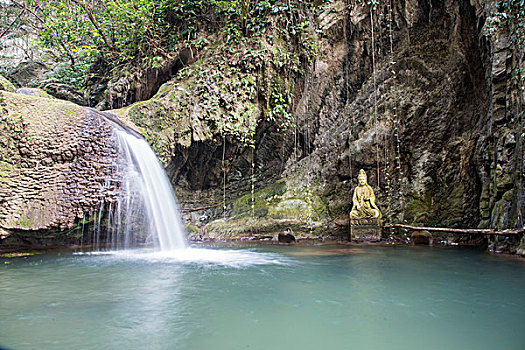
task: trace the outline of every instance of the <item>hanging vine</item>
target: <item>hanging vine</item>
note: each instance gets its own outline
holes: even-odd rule
[[[377,109],[377,86],[376,69],[375,46],[375,38],[374,19],[375,7],[378,2],[376,1],[370,1],[370,18],[371,30],[372,52],[372,67],[373,75],[374,97],[373,113],[374,119],[374,124],[376,143],[376,155],[377,177],[377,183],[378,189],[380,186],[380,177],[379,154],[379,141],[378,132]]]

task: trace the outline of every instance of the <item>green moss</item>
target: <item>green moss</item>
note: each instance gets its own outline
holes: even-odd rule
[[[272,217],[277,218],[300,218],[305,219],[308,210],[308,206],[307,202],[303,199],[296,198],[294,199],[290,199],[279,202],[277,205],[271,207],[268,214]]]
[[[305,188],[303,183],[299,181],[290,179],[282,179],[254,193],[253,210],[252,207],[252,195],[249,193],[233,202],[232,218],[237,219],[252,219],[253,215],[257,219],[266,218],[270,220],[290,220],[309,228],[310,231],[321,224],[317,223],[327,216],[327,208],[320,195],[312,193]],[[248,228],[244,227],[239,230],[243,231]]]
[[[64,113],[69,116],[76,116],[78,112],[79,111],[75,108],[68,108],[64,110]]]
[[[12,177],[13,165],[8,163],[4,161],[0,161],[0,183],[9,183],[12,181]]]
[[[7,253],[0,254],[0,257],[6,258],[10,258],[25,257],[37,255],[42,254],[42,252],[32,251],[27,251],[23,252],[19,252]]]
[[[502,212],[500,202],[499,202],[495,204],[492,210],[491,215],[492,223],[494,223],[496,229],[499,230],[501,229],[501,220]]]
[[[278,202],[278,197],[286,192],[286,184],[285,180],[280,180],[264,188],[259,190],[254,193],[254,209],[257,216],[265,216],[268,211],[270,206]],[[232,215],[235,217],[251,217],[252,211],[252,196],[250,192],[233,202],[233,208]]]
[[[206,231],[211,234],[211,238],[230,238],[237,237],[237,238],[249,236],[255,233],[261,232],[263,228],[267,226],[267,223],[262,220],[256,220],[249,218],[243,218],[241,219],[227,220],[227,221],[223,219],[214,221],[206,225]]]
[[[406,197],[405,218],[408,222],[413,223],[420,223],[427,222],[430,218],[430,214],[429,214],[432,210],[432,194],[428,191],[423,193],[413,192],[408,193]]]
[[[170,82],[168,82],[162,85],[161,86],[158,91],[153,97],[153,99],[157,99],[161,98],[166,94],[170,92],[171,90],[172,83]]]
[[[320,197],[315,195],[310,195],[309,197],[305,194],[298,193],[293,195],[293,197],[284,199],[269,207],[268,215],[273,218],[282,219],[298,219],[307,221],[308,220],[318,220],[324,217],[325,210],[325,206]]]
[[[255,219],[249,218],[243,218],[239,219],[225,220],[223,219],[214,221],[205,226],[206,230],[211,238],[220,239],[232,239],[248,237],[256,237],[259,235],[274,235],[287,229],[291,229],[297,237],[309,236],[310,232],[312,232],[305,224],[298,221],[288,220],[265,219],[259,218]]]
[[[31,218],[26,218],[28,217],[21,219],[16,222],[15,226],[24,227],[26,228],[29,227],[33,226],[35,224],[32,220]]]
[[[182,124],[177,121],[177,117],[168,108],[163,101],[153,99],[136,103],[126,109],[124,113],[135,125],[139,127],[140,132],[153,149],[159,158],[165,163],[170,159],[171,155],[173,136],[175,132],[174,126]]]
[[[509,202],[512,201],[512,200],[514,196],[514,190],[509,190],[504,193],[502,198],[504,198],[502,199]]]
[[[187,224],[186,226],[186,230],[188,234],[197,233],[201,232],[200,231],[199,227],[196,226],[191,224]]]
[[[80,224],[84,225],[95,222],[97,220],[98,214],[93,214],[93,215],[82,218],[79,222]]]
[[[422,225],[435,226],[456,227],[462,225],[465,219],[465,211],[464,204],[465,198],[470,198],[465,192],[465,188],[460,184],[447,185],[447,183],[438,183],[434,182],[422,191],[416,191],[408,192],[405,198],[405,203],[404,218],[407,223]]]
[[[128,116],[134,124],[140,127],[144,127],[149,130],[157,132],[162,130],[163,126],[164,117],[167,113],[167,112],[161,101],[152,99],[150,100],[142,101],[134,104],[128,108]]]

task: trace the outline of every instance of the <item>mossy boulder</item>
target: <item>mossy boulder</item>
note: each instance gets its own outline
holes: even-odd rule
[[[3,243],[13,232],[17,238],[14,243],[27,241],[38,242],[40,239],[50,241],[72,230],[85,213],[93,212],[106,200],[112,200],[111,191],[105,185],[106,179],[112,171],[111,163],[116,155],[114,144],[109,141],[112,136],[112,126],[94,113],[69,102],[60,100],[0,91],[4,105],[0,110],[0,228],[4,234]]]
[[[309,238],[330,234],[323,223],[326,216],[326,206],[318,195],[308,192],[307,185],[297,179],[291,178],[289,179],[281,179],[263,188],[243,196],[228,204],[227,219],[221,218],[222,210],[218,209],[220,213],[215,215],[215,219],[205,226],[205,230],[210,238],[219,239],[237,239],[249,237],[255,235],[274,235],[287,229],[292,229],[298,238]]]
[[[6,91],[9,92],[15,92],[16,90],[15,86],[7,79],[4,77],[0,75],[0,90]]]

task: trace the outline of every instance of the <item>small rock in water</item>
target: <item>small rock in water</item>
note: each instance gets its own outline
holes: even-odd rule
[[[294,235],[293,234],[291,229],[287,229],[287,230],[283,232],[278,234],[278,241],[282,243],[291,243],[296,241],[296,239]]]

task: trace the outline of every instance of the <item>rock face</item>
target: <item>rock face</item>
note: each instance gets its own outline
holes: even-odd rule
[[[87,215],[106,201],[113,201],[112,190],[104,184],[112,171],[113,160],[116,156],[115,146],[111,141],[112,130],[109,124],[95,114],[74,104],[59,100],[2,92],[2,102],[0,109],[0,120],[2,151],[0,155],[0,230],[5,243],[12,239],[33,244],[43,243],[42,237],[46,237],[55,244],[60,240],[57,236],[71,230]],[[75,232],[68,237],[70,244],[75,242]]]
[[[218,203],[226,198],[226,216],[253,233],[250,219],[295,220],[301,228],[293,227],[296,233],[333,234],[338,231],[346,232],[355,177],[361,167],[367,171],[385,222],[404,222],[429,226],[514,228],[523,226],[523,135],[520,129],[524,96],[513,85],[515,73],[512,67],[523,66],[522,54],[508,43],[509,28],[499,28],[496,37],[487,35],[484,21],[499,10],[492,5],[482,2],[441,0],[431,1],[393,1],[392,12],[386,3],[378,5],[374,11],[358,4],[348,7],[341,0],[328,4],[312,21],[320,34],[316,38],[317,55],[304,78],[296,80],[291,108],[296,126],[285,133],[258,117],[254,152],[228,136],[224,138],[192,122],[192,114],[177,122],[166,103],[175,101],[198,114],[180,91],[197,84],[192,77],[160,88],[156,105],[141,112],[136,105],[129,110],[137,112],[132,120],[169,120],[170,129],[156,123],[158,136],[165,130],[175,137],[168,148],[173,158],[165,157],[170,175],[182,201],[189,207]],[[252,103],[257,114],[263,112],[266,101],[259,98],[237,96],[238,104]],[[212,220],[223,217],[223,205],[205,213],[211,218],[205,229],[216,230]],[[226,196],[221,195],[224,179],[226,183]],[[224,93],[225,104],[230,103],[228,94]],[[207,69],[205,55],[201,69]]]
[[[376,47],[376,68],[372,66],[370,52],[375,49],[371,46],[370,16],[356,6],[350,14],[349,23],[341,21],[338,25],[350,27],[335,46],[335,52],[324,45],[312,76],[312,84],[317,88],[302,96],[295,113],[303,116],[298,126],[309,141],[304,151],[311,150],[305,159],[291,165],[286,174],[307,173],[315,183],[320,196],[327,199],[327,211],[336,215],[346,215],[347,205],[338,200],[351,192],[350,185],[360,168],[368,169],[370,182],[378,194],[378,202],[384,209],[384,217],[390,220],[449,226],[469,226],[478,224],[479,210],[475,199],[480,191],[475,168],[471,166],[479,129],[483,124],[488,91],[484,77],[474,10],[465,2],[444,2],[434,7],[430,18],[417,2],[408,2],[394,12],[394,49],[391,53],[388,47]],[[373,21],[380,20],[381,15],[377,14]],[[412,22],[407,23],[402,20],[405,16]]]
[[[165,58],[156,57],[153,64],[146,67],[134,66],[127,66],[111,79],[94,74],[87,82],[86,96],[85,103],[90,106],[101,110],[105,110],[115,108],[121,108],[129,105],[135,102],[149,99],[157,92],[160,86],[170,80],[182,67],[195,62],[199,51],[195,48],[191,49],[185,48],[179,50],[177,53]]]
[[[57,98],[68,101],[72,102],[78,105],[85,106],[86,104],[83,95],[74,89],[69,86],[65,84],[57,83],[48,83],[43,87],[44,91]]]

